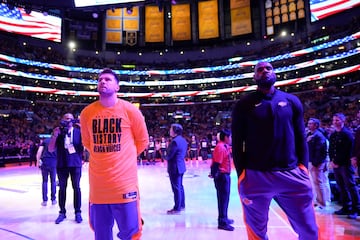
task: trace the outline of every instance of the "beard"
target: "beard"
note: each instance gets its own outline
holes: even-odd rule
[[[256,85],[257,84],[259,88],[264,89],[269,89],[273,86],[276,81],[276,76],[275,74],[271,74],[269,75],[263,75],[254,80],[256,81]]]
[[[109,97],[113,95],[114,93],[114,91],[110,91],[106,89],[105,90],[101,89],[102,90],[98,90],[99,95],[102,97]]]

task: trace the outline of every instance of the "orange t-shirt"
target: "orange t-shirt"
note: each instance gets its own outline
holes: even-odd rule
[[[134,201],[139,198],[139,193],[137,169],[137,156],[144,151],[148,144],[149,137],[144,118],[140,110],[130,103],[119,98],[117,102],[113,107],[103,107],[99,101],[97,101],[85,107],[80,116],[81,131],[83,144],[90,153],[89,164],[89,174],[90,194],[89,199],[90,203],[101,204],[124,203]]]

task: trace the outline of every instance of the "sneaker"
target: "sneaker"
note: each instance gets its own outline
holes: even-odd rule
[[[180,214],[181,211],[179,210],[171,209],[167,211],[167,214],[170,215],[175,215]]]
[[[83,220],[80,213],[76,213],[75,216],[75,220],[77,223],[81,223]]]
[[[43,206],[47,206],[47,201],[44,201],[40,204]]]
[[[234,222],[234,220],[232,219],[228,219],[226,220],[227,224],[233,224]]]
[[[228,224],[224,225],[218,225],[218,229],[229,231],[234,231],[234,227]]]
[[[52,200],[52,205],[56,205],[57,203],[57,201],[56,200]]]
[[[61,224],[62,220],[63,222],[66,217],[66,215],[62,213],[61,212],[56,220],[55,219],[55,224],[59,224],[60,222]]]

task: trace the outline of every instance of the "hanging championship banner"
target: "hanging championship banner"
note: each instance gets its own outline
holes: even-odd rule
[[[109,43],[122,43],[122,31],[106,31],[106,42]]]
[[[146,6],[145,9],[145,42],[164,42],[164,11],[159,12],[159,7],[157,6]]]
[[[132,11],[128,11],[127,8],[123,8],[123,30],[126,31],[139,31],[139,7],[135,6],[133,8],[132,6]]]
[[[215,38],[219,37],[219,30],[218,9],[218,1],[216,0],[207,0],[209,1],[204,1],[198,2],[198,15],[199,35],[199,39],[204,39]]]
[[[176,41],[187,40],[191,40],[191,30],[190,9],[190,4],[178,4],[176,5],[172,5],[171,7],[172,17],[171,21],[172,31],[172,39]]]
[[[122,13],[121,9],[118,8],[113,10],[110,9],[106,11],[105,28],[105,42],[108,43],[122,43]]]
[[[231,21],[231,34],[232,36],[236,36],[250,33],[252,32],[251,11],[250,4],[250,0],[232,0],[230,1]]]
[[[251,12],[250,6],[246,7],[243,7],[239,8],[231,9],[231,32],[232,36],[236,36],[251,33],[252,31]]]
[[[250,0],[231,0],[230,3],[230,7],[231,9],[244,7],[249,6],[250,6]]]

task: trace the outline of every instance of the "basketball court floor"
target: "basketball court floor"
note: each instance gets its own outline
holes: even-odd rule
[[[173,197],[165,164],[157,161],[156,165],[140,165],[138,174],[141,194],[141,207],[142,215],[144,222],[142,240],[218,240],[247,239],[246,231],[242,217],[242,209],[237,191],[237,181],[235,171],[231,173],[231,192],[229,208],[229,217],[235,220],[234,226],[235,230],[231,232],[217,229],[217,205],[216,194],[213,180],[208,177],[210,162],[187,162],[188,170],[184,177],[184,183],[186,198],[186,210],[179,215],[167,215],[166,211],[173,207]],[[58,225],[54,223],[59,211],[58,206],[49,204],[45,207],[41,206],[41,173],[38,167],[30,167],[24,163],[20,165],[8,165],[0,170],[0,239],[9,240],[85,240],[94,239],[94,235],[88,224],[88,179],[87,166],[83,165],[83,175],[81,180],[82,196],[82,214],[84,221],[79,224],[75,223],[72,202],[73,197],[71,183],[68,184],[67,205],[67,219]],[[320,239],[329,240],[349,240],[360,239],[360,217],[356,220],[350,220],[343,216],[336,216],[331,213],[340,207],[334,204],[321,212],[316,212],[317,220],[320,230]],[[269,213],[268,235],[270,240],[294,240],[298,237],[293,231],[281,209],[273,201]],[[116,239],[117,228],[114,224],[114,239]]]

